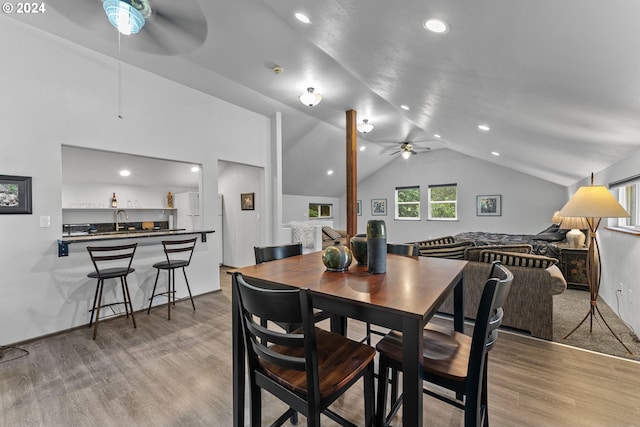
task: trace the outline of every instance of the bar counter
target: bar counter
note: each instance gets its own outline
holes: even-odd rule
[[[65,236],[57,240],[58,246],[58,257],[68,256],[69,252],[68,247],[69,244],[107,241],[116,240],[133,239],[154,237],[175,236],[200,234],[202,243],[207,241],[206,235],[215,232],[215,230],[194,230],[176,229],[170,230],[144,230],[124,231],[86,234],[78,235]]]

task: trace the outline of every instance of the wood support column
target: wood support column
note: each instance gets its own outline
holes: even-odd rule
[[[356,208],[357,202],[357,114],[355,110],[348,110],[346,113],[346,201],[346,208],[347,215],[346,220],[347,230],[347,239],[349,239],[357,234],[357,212]]]

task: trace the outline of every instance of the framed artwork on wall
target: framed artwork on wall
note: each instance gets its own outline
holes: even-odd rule
[[[357,212],[357,216],[361,216],[362,214],[362,202],[361,200],[357,200],[356,208]]]
[[[371,205],[372,215],[377,216],[383,216],[387,215],[387,199],[372,199],[371,201]]]
[[[476,195],[476,200],[477,216],[501,216],[501,195]]]
[[[28,177],[7,175],[0,175],[0,214],[32,214],[32,178]]]
[[[254,210],[254,193],[241,193],[241,210]]]

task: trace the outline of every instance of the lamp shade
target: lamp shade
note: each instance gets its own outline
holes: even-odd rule
[[[313,87],[309,87],[306,92],[299,97],[301,103],[307,106],[312,107],[318,104],[322,99],[321,95],[317,93],[314,92],[314,88]]]
[[[103,8],[107,16],[110,23],[121,33],[125,35],[129,35],[136,34],[145,25],[145,16],[128,2],[119,0],[103,0]]]
[[[555,224],[559,224],[562,220],[562,216],[560,216],[560,211],[555,211],[551,219],[551,222]]]
[[[563,229],[567,230],[578,229],[578,230],[589,229],[589,225],[587,221],[584,217],[562,217],[560,224],[559,229]]]
[[[560,214],[563,217],[610,218],[619,217],[628,217],[629,215],[613,196],[605,186],[600,186],[593,185],[580,187],[563,208],[561,209]]]

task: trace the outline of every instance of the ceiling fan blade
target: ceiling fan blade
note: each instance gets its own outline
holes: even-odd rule
[[[401,151],[402,150],[398,150],[392,153],[390,153],[390,155],[394,155],[400,153]]]

